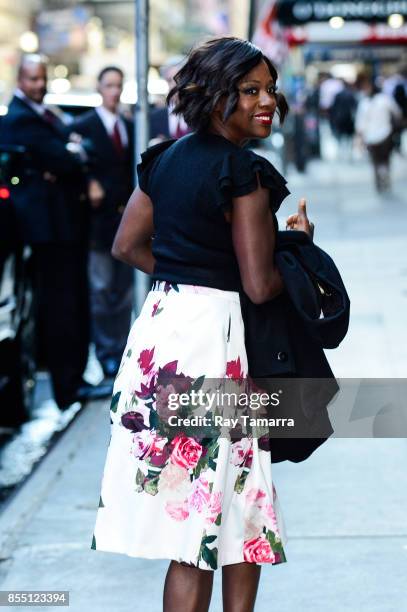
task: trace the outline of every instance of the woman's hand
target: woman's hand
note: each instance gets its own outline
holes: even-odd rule
[[[305,198],[301,198],[299,202],[298,212],[289,216],[286,221],[286,229],[291,230],[298,230],[306,232],[312,240],[314,233],[314,224],[310,222],[307,215],[306,206],[306,202]]]
[[[99,208],[102,203],[105,196],[105,192],[101,184],[95,179],[90,179],[88,186],[88,197],[92,208]]]

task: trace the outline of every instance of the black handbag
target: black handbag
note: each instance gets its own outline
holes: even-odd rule
[[[258,387],[273,392],[277,383],[284,388],[289,401],[278,410],[273,409],[270,416],[290,416],[290,411],[295,418],[296,427],[277,434],[270,428],[270,452],[272,462],[290,461],[299,462],[308,458],[333,432],[326,407],[340,389],[322,349],[336,347],[346,335],[349,321],[350,301],[338,270],[330,256],[312,242],[304,231],[286,231],[277,233],[275,260],[284,281],[285,288],[282,294],[264,304],[254,305],[244,294],[240,296],[245,332],[245,340],[250,376]]]

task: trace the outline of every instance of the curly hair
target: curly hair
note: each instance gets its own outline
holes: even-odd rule
[[[169,92],[167,98],[167,105],[174,99],[175,105],[173,111],[177,115],[181,114],[189,127],[197,131],[209,127],[212,113],[218,103],[224,96],[226,100],[222,119],[224,123],[236,109],[239,97],[238,85],[242,78],[263,60],[268,66],[271,76],[276,84],[278,76],[276,68],[257,46],[248,41],[234,37],[223,37],[210,40],[191,50],[186,62],[174,77],[175,85]],[[289,110],[287,102],[283,94],[276,92],[277,111],[282,124]]]

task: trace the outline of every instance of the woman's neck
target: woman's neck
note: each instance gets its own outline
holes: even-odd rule
[[[231,134],[227,127],[218,119],[213,119],[208,129],[208,132],[222,137],[230,141],[234,144],[240,147],[243,147],[245,143],[250,139],[242,139]]]

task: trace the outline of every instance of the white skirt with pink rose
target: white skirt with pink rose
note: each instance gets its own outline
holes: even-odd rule
[[[171,559],[207,570],[242,562],[277,564],[286,561],[284,547],[286,540],[284,524],[272,479],[269,440],[249,434],[229,436],[213,427],[208,428],[191,425],[183,416],[191,417],[191,404],[181,403],[176,411],[170,401],[198,390],[208,381],[233,380],[238,384],[247,378],[247,359],[244,342],[244,330],[238,293],[211,288],[156,282],[147,297],[141,313],[132,326],[114,387],[110,410],[111,433],[101,484],[101,491],[91,548],[136,557],[154,559]],[[174,415],[181,418],[175,431],[169,423]]]

